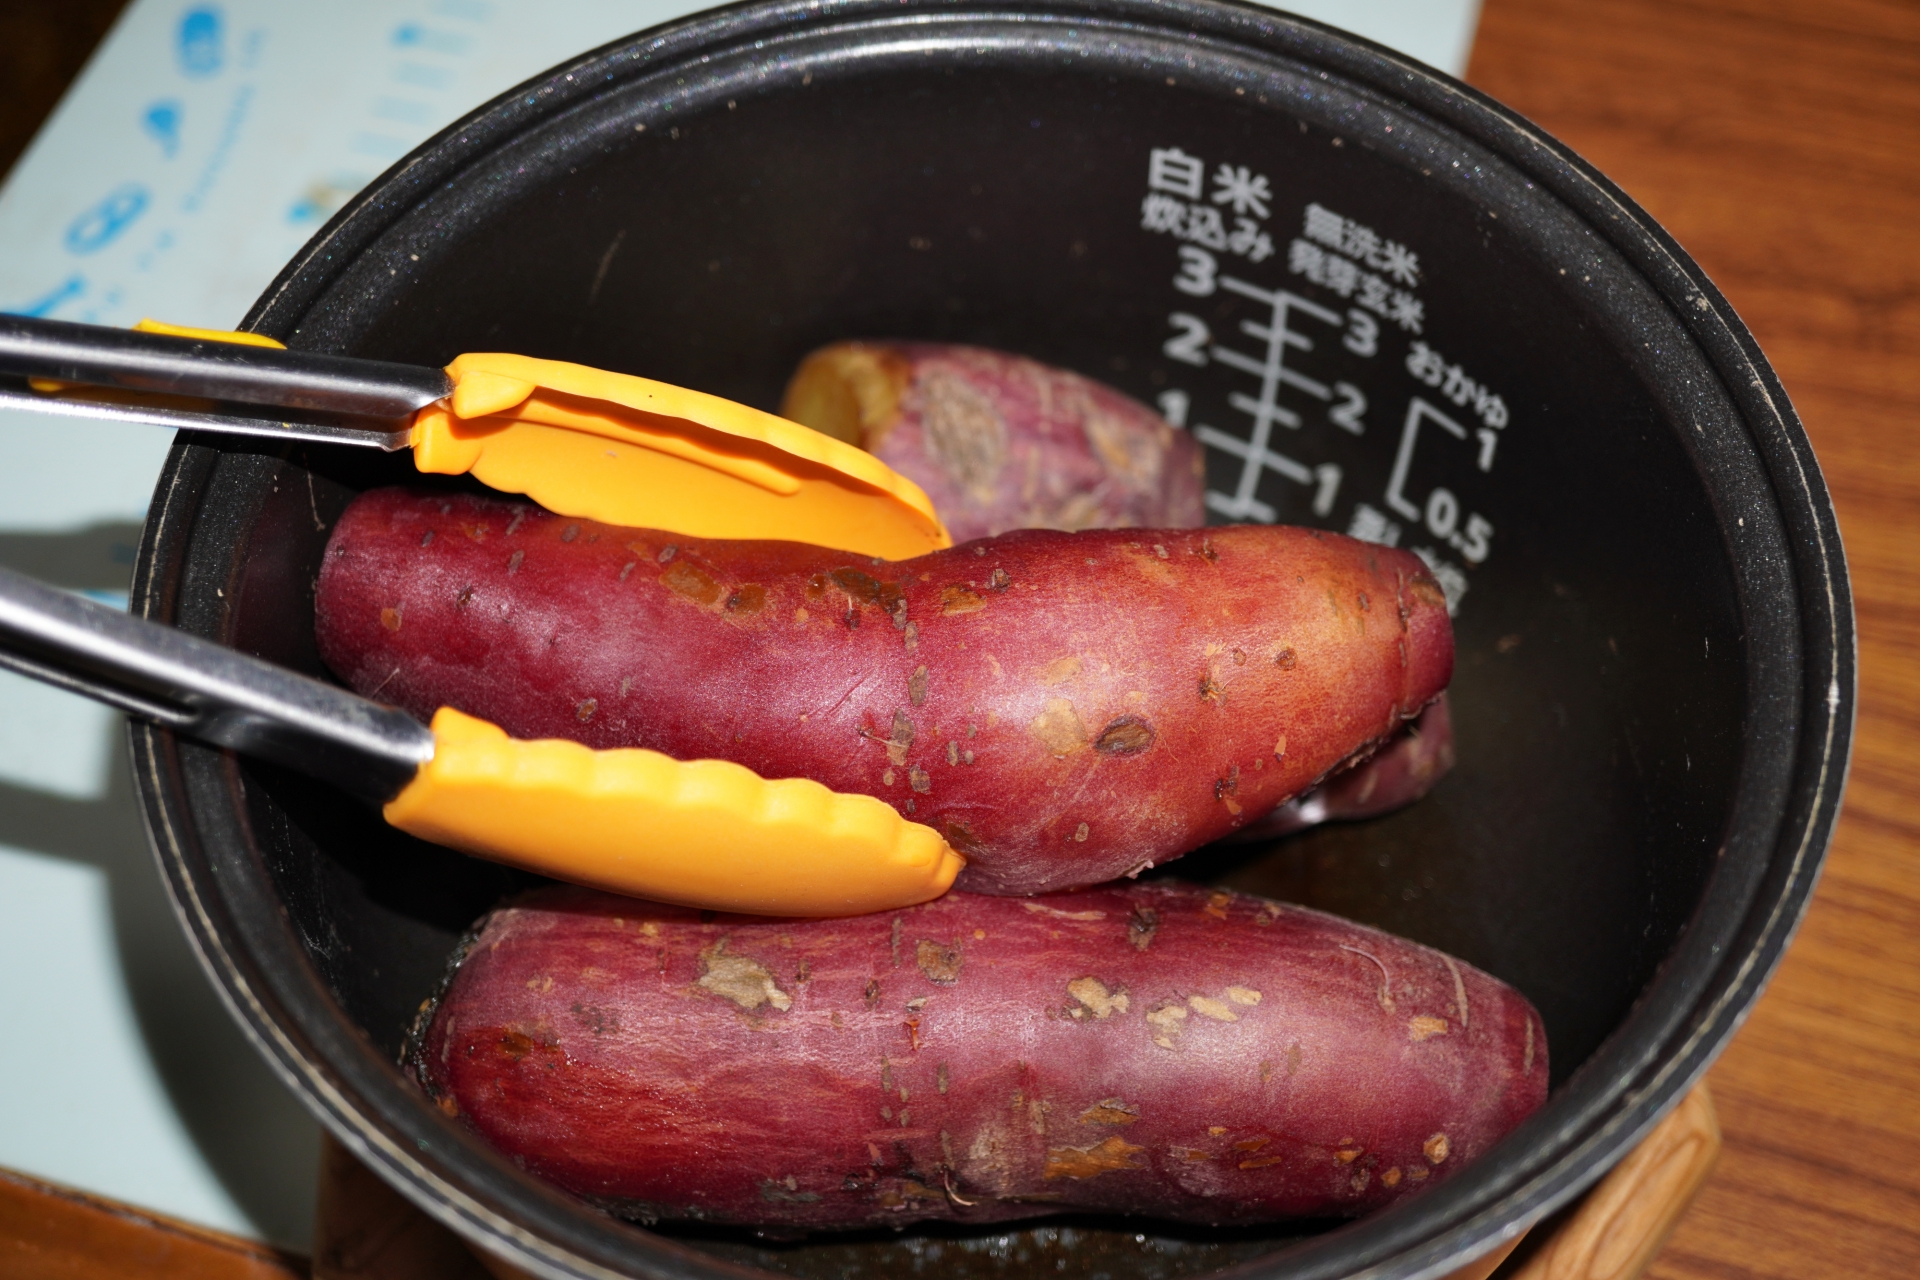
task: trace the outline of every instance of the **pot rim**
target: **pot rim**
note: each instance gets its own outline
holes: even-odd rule
[[[1804,430],[1752,336],[1698,266],[1623,192],[1558,141],[1478,91],[1388,49],[1306,19],[1224,0],[1031,0],[1012,3],[766,0],[690,16],[587,53],[498,97],[431,139],[356,196],[278,275],[241,326],[296,342],[305,311],[385,232],[432,193],[494,151],[623,81],[652,77],[777,41],[911,28],[931,37],[966,24],[1002,24],[1039,43],[1074,30],[1121,29],[1300,64],[1488,151],[1567,207],[1652,287],[1719,377],[1759,456],[1785,536],[1796,621],[1799,705],[1781,711],[1791,757],[1786,795],[1754,797],[1744,785],[1734,806],[1778,806],[1777,818],[1730,817],[1728,843],[1766,841],[1764,880],[1706,940],[1696,918],[1628,1018],[1521,1133],[1427,1196],[1220,1274],[1417,1279],[1442,1275],[1524,1230],[1602,1176],[1682,1097],[1741,1025],[1799,926],[1836,820],[1849,756],[1857,677],[1851,598],[1835,514]],[[354,1154],[430,1214],[518,1265],[544,1275],[760,1275],[661,1237],[648,1237],[657,1256],[630,1273],[632,1228],[590,1230],[576,1201],[547,1187],[471,1190],[510,1165],[464,1145],[414,1098],[415,1114],[375,1101],[395,1069],[343,1020],[316,975],[293,979],[263,960],[284,925],[269,902],[208,875],[195,810],[239,789],[235,762],[152,726],[131,726],[137,788],[157,856],[180,919],[231,1012],[290,1087]],[[183,435],[163,470],[137,560],[131,607],[138,615],[174,622],[182,560],[218,450]],[[1686,992],[1670,989],[1691,947]]]

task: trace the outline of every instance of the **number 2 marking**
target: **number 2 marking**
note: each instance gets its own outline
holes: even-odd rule
[[[1209,362],[1204,349],[1211,339],[1210,331],[1205,321],[1189,313],[1173,312],[1168,318],[1170,324],[1180,331],[1163,345],[1163,353],[1171,359],[1195,366],[1204,366]]]
[[[1329,408],[1329,417],[1334,424],[1355,435],[1364,434],[1364,424],[1361,419],[1367,407],[1367,400],[1364,394],[1358,387],[1344,381],[1334,383],[1334,393],[1342,398],[1340,402]]]

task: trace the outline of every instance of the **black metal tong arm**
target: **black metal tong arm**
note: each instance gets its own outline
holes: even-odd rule
[[[452,381],[442,369],[199,339],[15,315],[0,315],[0,373],[146,392],[359,417],[397,419],[452,393]]]
[[[17,572],[0,567],[0,666],[106,703],[182,734],[287,766],[375,801],[386,802],[408,784],[434,751],[432,731],[405,713],[236,651],[52,588]]]

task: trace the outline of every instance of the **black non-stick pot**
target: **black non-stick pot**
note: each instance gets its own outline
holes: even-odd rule
[[[613,1220],[530,1177],[428,1104],[395,1067],[396,1050],[462,930],[517,883],[510,873],[411,841],[324,786],[136,726],[137,780],[169,885],[211,972],[262,1051],[344,1144],[421,1206],[501,1256],[548,1275],[981,1273],[1431,1277],[1510,1236],[1598,1178],[1700,1075],[1756,998],[1804,910],[1840,800],[1855,696],[1851,605],[1835,520],[1811,451],[1780,384],[1725,301],[1684,253],[1618,190],[1536,128],[1459,84],[1383,49],[1271,11],[1205,1],[769,2],[699,16],[591,53],[485,106],[385,174],[310,243],[246,320],[298,348],[436,364],[464,351],[512,351],[644,374],[771,407],[800,356],[837,338],[896,337],[993,345],[1080,370],[1159,406],[1207,444],[1214,517],[1313,523],[1421,550],[1456,606],[1458,769],[1428,799],[1401,814],[1260,848],[1200,852],[1171,869],[1335,910],[1441,947],[1519,986],[1548,1025],[1555,1087],[1548,1106],[1490,1153],[1446,1182],[1366,1221],[1217,1234],[1130,1221],[788,1244],[723,1233],[654,1233]],[[413,478],[406,461],[182,436],[159,483],[133,589],[136,611],[313,673],[312,582],[330,525],[358,490]]]

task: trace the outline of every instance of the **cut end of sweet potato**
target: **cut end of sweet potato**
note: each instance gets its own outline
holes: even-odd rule
[[[781,408],[784,416],[841,440],[857,444],[925,489],[958,542],[1025,528],[1061,529],[1198,527],[1205,521],[1201,448],[1146,405],[1080,374],[1005,352],[955,344],[871,341],[838,343],[809,354],[792,376]]]
[[[900,399],[911,377],[909,363],[888,349],[848,341],[817,350],[804,359],[787,386],[780,408],[780,415],[838,440],[869,450],[876,449],[898,417]]]

